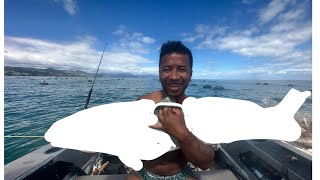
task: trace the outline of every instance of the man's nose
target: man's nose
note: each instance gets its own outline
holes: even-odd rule
[[[170,79],[176,80],[174,79],[179,79],[179,75],[178,71],[174,69],[171,73],[170,75]]]

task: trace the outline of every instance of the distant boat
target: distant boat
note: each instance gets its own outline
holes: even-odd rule
[[[38,84],[42,85],[49,85],[49,83],[43,80],[43,81]]]

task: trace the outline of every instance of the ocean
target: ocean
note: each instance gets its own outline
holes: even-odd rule
[[[92,84],[92,78],[80,77],[48,77],[26,76],[4,76],[4,136],[43,136],[47,129],[56,121],[62,118],[84,109],[86,99]],[[186,94],[197,98],[210,96],[240,99],[252,101],[263,107],[268,107],[277,105],[287,93],[292,88],[302,91],[312,90],[312,82],[299,80],[207,80],[193,79],[186,91]],[[101,78],[97,77],[90,102],[88,107],[114,102],[133,101],[142,95],[161,88],[160,82],[156,79],[148,78]],[[42,138],[6,138],[4,140],[4,160],[6,164],[48,143]],[[311,130],[312,124],[312,96],[310,96],[295,115],[296,120]],[[49,83],[49,85],[39,85],[43,80]],[[213,88],[202,88],[206,85],[209,85]]]

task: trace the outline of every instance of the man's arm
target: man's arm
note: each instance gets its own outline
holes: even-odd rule
[[[165,108],[160,110],[158,116],[160,122],[161,122],[160,126],[159,124],[150,126],[152,128],[159,129],[164,131],[178,140],[183,153],[189,162],[193,163],[196,166],[204,170],[205,170],[211,167],[213,163],[214,151],[212,147],[206,144],[199,139],[190,132],[187,128],[185,124],[183,113],[182,111],[176,108]]]
[[[214,151],[212,146],[208,145],[203,142],[190,132],[188,131],[184,135],[180,137],[176,137],[178,140],[180,144],[180,148],[181,148],[187,160],[194,164],[196,166],[204,170],[208,169],[213,165]]]

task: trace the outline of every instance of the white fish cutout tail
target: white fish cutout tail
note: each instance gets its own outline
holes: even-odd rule
[[[263,108],[253,102],[242,100],[230,99],[215,97],[206,97],[198,99],[192,98],[187,98],[183,103],[183,109],[185,113],[185,119],[188,127],[194,135],[205,142],[214,144],[217,143],[227,143],[239,140],[254,139],[270,139],[290,141],[295,141],[301,136],[301,128],[294,118],[294,115],[305,101],[311,94],[309,91],[301,92],[294,89],[291,89],[282,101],[276,107]]]
[[[152,160],[177,147],[169,135],[161,131],[152,129],[147,126],[157,123],[157,116],[154,115],[155,108],[162,105],[171,106],[177,106],[183,109],[187,128],[196,136],[203,141],[210,144],[227,143],[239,140],[254,139],[270,139],[290,141],[297,140],[301,134],[301,129],[293,116],[305,101],[305,99],[311,95],[310,91],[302,92],[291,89],[282,101],[275,107],[264,108],[252,102],[243,100],[214,97],[206,97],[197,99],[192,97],[185,99],[182,105],[175,103],[165,103],[163,102],[156,104],[151,100],[143,100],[127,102],[122,102],[102,105],[83,110],[60,120],[54,123],[45,134],[45,138],[52,146],[86,151],[101,152],[118,156],[123,163],[136,170],[140,170],[143,164],[140,160]]]

